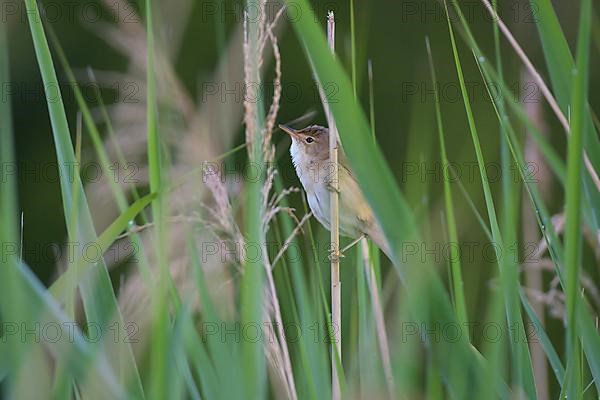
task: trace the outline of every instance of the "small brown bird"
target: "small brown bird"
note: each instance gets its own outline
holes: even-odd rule
[[[329,158],[329,128],[313,125],[297,130],[285,125],[278,125],[282,130],[291,136],[292,140],[290,151],[292,161],[299,179],[307,195],[310,208],[316,218],[326,229],[330,231],[330,192],[337,189],[332,184],[332,170]],[[382,230],[362,192],[340,145],[338,143],[339,220],[340,234],[352,238],[358,238],[364,235],[372,239],[379,248],[391,259],[390,248],[383,234]]]

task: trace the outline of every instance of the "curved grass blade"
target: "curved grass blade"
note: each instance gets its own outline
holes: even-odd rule
[[[507,133],[506,139],[513,158],[519,167],[518,172],[534,208],[541,232],[548,245],[550,256],[553,262],[554,270],[564,292],[566,287],[563,269],[564,254],[562,246],[552,224],[552,220],[545,206],[534,182],[525,175],[526,168],[523,156],[517,149],[518,147],[515,133],[510,124],[510,119],[505,115],[500,115],[496,109],[498,120],[508,128],[504,131]],[[592,372],[597,388],[600,392],[600,359],[594,355],[600,354],[600,337],[595,328],[594,322],[586,307],[578,307],[580,329],[583,345],[588,363]],[[460,22],[463,27],[466,38],[471,46],[480,69],[484,75],[486,82],[498,82],[497,76],[494,72],[492,67],[487,63],[472,34],[464,16],[458,4],[454,2],[455,8],[460,18]],[[587,174],[584,178],[584,187],[588,194],[594,190],[589,190],[590,178]],[[589,221],[588,214],[585,209],[586,221]],[[590,205],[584,202],[585,207]],[[493,102],[495,97],[491,96]]]
[[[519,283],[516,265],[507,259],[505,246],[498,222],[491,190],[485,169],[485,163],[478,136],[477,130],[468,95],[451,23],[446,9],[447,20],[454,58],[472,139],[479,168],[489,220],[501,278],[508,323],[511,328],[511,345],[514,355],[512,362],[515,372],[516,383],[525,393],[530,398],[536,398],[536,391],[529,349],[526,343],[520,339],[526,337],[519,305],[518,290]]]
[[[12,258],[18,256],[22,248],[19,238],[17,219],[18,212],[17,189],[17,170],[13,134],[11,95],[10,92],[0,103],[0,168],[2,175],[0,182],[0,239],[2,264],[0,271],[4,275],[0,284],[2,288],[0,307],[3,324],[2,335],[3,341],[1,349],[1,373],[4,392],[8,397],[22,395],[19,390],[24,380],[25,372],[30,373],[31,369],[26,367],[27,360],[39,355],[43,350],[39,344],[21,340],[9,341],[12,326],[35,314],[28,298],[26,289],[20,279],[19,273]],[[8,44],[8,39],[6,30],[7,24],[3,23],[0,27],[0,82],[10,82],[10,74]],[[50,380],[49,374],[45,369],[41,368],[36,373],[42,383]],[[0,2],[1,7],[5,6],[6,2]]]
[[[392,248],[395,265],[404,282],[410,282],[411,296],[406,297],[410,302],[410,308],[417,323],[425,323],[432,320],[442,324],[456,322],[446,293],[438,277],[431,266],[415,260],[411,268],[407,268],[407,260],[403,259],[402,246],[408,244],[421,243],[418,237],[414,216],[400,192],[391,173],[380,151],[373,142],[368,123],[362,110],[353,100],[352,86],[341,65],[333,58],[328,49],[323,31],[318,24],[310,5],[304,0],[298,3],[306,13],[306,17],[295,19],[292,23],[299,39],[303,44],[308,57],[314,66],[317,78],[322,86],[334,84],[337,90],[335,96],[329,92],[328,101],[341,136],[341,140],[360,185],[383,228],[384,233]],[[475,377],[468,382],[480,382],[479,378],[486,369],[485,364],[480,361],[464,337],[457,343],[428,343],[430,351],[448,389],[460,399],[474,388],[465,386],[465,374]],[[459,376],[456,366],[461,365]],[[499,392],[505,396],[504,391],[499,387]],[[428,302],[423,302],[422,298],[427,298]]]
[[[120,399],[127,398],[125,390],[116,375],[118,370],[114,369],[107,354],[102,351],[81,333],[74,322],[65,315],[60,304],[48,294],[46,290],[33,274],[27,265],[18,261],[16,257],[9,256],[5,265],[0,270],[0,304],[14,304],[15,298],[8,298],[11,292],[9,288],[12,284],[24,291],[21,294],[25,300],[19,307],[28,309],[29,313],[11,317],[11,321],[18,321],[29,326],[39,325],[55,327],[60,333],[59,339],[55,341],[44,340],[44,344],[51,356],[59,360],[67,372],[79,383],[90,389],[90,393],[101,394]],[[31,345],[22,341],[19,334],[13,340],[5,336],[9,348],[18,347],[19,342],[26,347]],[[10,365],[13,372],[18,370],[19,362]]]
[[[519,176],[526,190],[534,208],[540,230],[548,245],[550,256],[553,262],[554,270],[560,281],[561,287],[565,290],[566,284],[562,264],[563,266],[564,255],[563,248],[553,227],[551,217],[543,202],[540,194],[535,183],[528,179],[524,171],[527,171],[522,154],[516,150],[517,146],[516,134],[508,118],[501,116],[496,107],[496,112],[500,123],[505,124],[506,139],[514,161],[518,166]],[[578,308],[579,315],[578,320],[581,337],[588,362],[594,377],[600,376],[600,359],[594,355],[600,354],[600,339],[593,320],[586,307],[581,301]],[[486,81],[490,80],[489,70],[485,66],[480,64],[481,70],[485,77]],[[564,380],[558,381],[562,385]],[[493,102],[495,97],[490,96]],[[597,378],[594,382],[598,382]]]
[[[536,335],[539,340],[546,355],[558,382],[562,386],[565,374],[565,369],[551,341],[543,327],[529,301],[521,289],[520,293],[521,301],[526,312],[529,318],[532,322],[535,328]]]
[[[552,85],[557,101],[564,113],[568,110],[571,104],[575,81],[572,78],[572,71],[576,68],[575,63],[564,34],[550,0],[530,0],[531,6],[536,12],[536,24],[542,45]],[[585,150],[593,167],[596,172],[600,171],[600,140],[593,127],[592,117],[587,104],[584,111],[586,120],[584,126],[584,144]],[[584,175],[584,192],[590,207],[586,213],[586,223],[592,224],[593,229],[597,232],[600,228],[600,194],[596,188],[587,170]]]
[[[30,350],[30,344],[21,340],[11,340],[7,330],[10,323],[22,322],[30,326],[36,323],[45,324],[68,329],[74,325],[62,312],[59,305],[48,295],[45,289],[33,275],[27,266],[18,262],[16,247],[13,255],[8,252],[6,246],[11,243],[18,243],[16,187],[16,170],[10,170],[0,181],[0,217],[3,222],[0,226],[0,241],[3,245],[3,265],[0,269],[0,302],[3,318],[3,341],[0,350],[0,378],[7,389],[6,393],[10,393],[12,381],[21,373],[25,372],[29,374],[34,371],[20,371],[21,360]],[[103,388],[103,393],[115,398],[124,398],[124,393],[103,354],[96,354],[96,350],[85,340],[78,328],[71,331],[61,331],[62,337],[70,340],[61,340],[54,343],[48,343],[48,349],[69,374],[82,383],[87,379],[96,380]],[[1,101],[0,106],[0,114],[4,116],[0,121],[0,164],[7,168],[15,166],[10,101]],[[9,82],[8,67],[8,48],[3,23],[0,27],[0,81]]]
[[[443,167],[444,181],[444,196],[448,234],[451,247],[450,250],[450,263],[452,279],[454,299],[454,305],[457,318],[457,321],[465,327],[468,320],[467,311],[463,285],[462,270],[458,248],[458,236],[454,212],[454,208],[450,183],[450,172],[448,168]],[[434,97],[436,117],[441,153],[442,166],[448,166],[449,164],[446,152],[444,133],[437,82],[434,64],[428,37],[426,40],[426,44],[428,55],[432,82],[434,90]]]
[[[517,149],[516,135],[510,123],[510,119],[505,115],[501,115],[496,107],[496,112],[500,123],[506,126],[506,139],[514,161],[518,166],[519,175],[526,189],[535,211],[540,230],[548,244],[549,252],[553,262],[555,272],[564,291],[566,290],[566,282],[563,269],[564,255],[563,248],[554,229],[550,215],[543,202],[534,182],[525,175],[526,168],[523,156]],[[594,326],[594,322],[586,307],[581,302],[578,308],[579,318],[578,323],[584,349],[588,363],[592,372],[597,388],[600,392],[600,359],[594,355],[600,354],[600,337]],[[498,82],[497,76],[480,51],[460,10],[455,4],[468,39],[474,51],[474,55],[486,82]],[[584,187],[588,186],[586,182],[590,176],[585,176]],[[494,105],[494,96],[490,96]]]
[[[152,193],[143,197],[134,203],[114,221],[106,229],[98,238],[95,243],[103,255],[109,249],[121,233],[129,226],[131,221],[147,206],[156,198],[156,194]],[[93,268],[85,258],[81,256],[73,266],[64,273],[53,283],[49,289],[50,293],[58,299],[64,300],[65,296],[66,285],[71,281],[80,282],[87,271],[88,268]]]
[[[36,55],[45,88],[56,88],[55,98],[49,98],[54,94],[46,92],[46,94],[59,168],[60,183],[65,217],[69,216],[74,206],[73,199],[78,198],[77,238],[80,245],[95,243],[97,239],[80,176],[77,172],[75,157],[64,107],[56,74],[38,8],[35,0],[27,0],[25,4]],[[116,323],[120,328],[124,326],[104,261],[100,256],[97,268],[91,268],[80,286],[88,322],[97,323],[103,330]],[[118,376],[130,376],[134,383],[126,385],[134,396],[140,398],[144,395],[141,382],[129,343],[113,343],[105,336],[99,343],[110,354],[109,359],[115,371],[124,371]],[[69,232],[70,237],[74,237],[75,232]],[[73,194],[74,189],[78,192],[77,196]],[[67,229],[71,228],[67,220]]]
[[[219,330],[225,326],[226,322],[220,318],[210,294],[196,245],[190,233],[187,239],[187,248],[200,298],[203,306],[203,317],[202,338],[197,332],[191,316],[186,316],[190,330],[187,336],[188,348],[193,350],[191,360],[200,378],[201,386],[207,398],[238,398],[243,397],[244,382],[240,367],[241,363],[237,342],[233,345],[223,338]]]
[[[111,166],[110,160],[102,140],[100,133],[92,115],[91,111],[84,98],[79,85],[58,38],[56,35],[52,26],[48,26],[48,34],[52,43],[72,89],[89,135],[91,139],[98,158],[103,176],[110,176]],[[132,245],[138,250],[137,254],[139,261],[140,272],[149,286],[151,279],[150,269],[142,241],[136,232],[131,235]],[[129,206],[125,192],[119,184],[118,179],[107,179],[118,207],[123,214]],[[90,67],[89,71],[93,84],[94,91],[111,139],[115,140],[113,128],[93,73]],[[115,146],[118,158],[119,166],[129,166],[122,153],[121,149]],[[137,201],[141,198],[136,187],[133,183],[129,183],[130,189],[134,199]],[[143,223],[147,223],[147,219],[143,212],[139,213]]]
[[[72,87],[74,96],[82,115],[87,130],[98,155],[103,174],[110,172],[110,162],[103,145],[100,133],[94,121],[90,110],[86,103],[80,88],[69,64],[63,49],[53,29],[50,25],[47,29],[49,37],[56,52],[60,64],[65,72],[70,87]],[[117,203],[123,212],[127,206],[127,201],[125,196],[116,179],[107,179]]]

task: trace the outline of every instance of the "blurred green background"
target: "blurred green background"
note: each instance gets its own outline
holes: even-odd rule
[[[439,151],[436,136],[432,87],[428,72],[425,37],[430,38],[437,69],[450,160],[463,168],[463,182],[478,205],[482,205],[483,198],[474,164],[475,160],[453,63],[443,5],[435,0],[415,1],[355,0],[356,15],[357,78],[360,101],[368,113],[367,61],[372,60],[374,80],[375,112],[377,140],[406,195],[417,211],[426,203],[438,204],[442,188],[442,171],[437,163]],[[43,88],[23,5],[16,1],[3,9],[2,17],[9,25],[11,74],[12,82],[3,84],[3,93],[10,91],[12,96],[19,176],[19,199],[24,218],[24,258],[40,277],[48,283],[56,263],[51,258],[51,246],[62,244],[66,236],[57,175],[52,164],[56,162]],[[190,13],[182,23],[186,24],[181,48],[176,50],[176,71],[191,96],[197,98],[200,87],[208,82],[231,32],[241,21],[242,1],[202,1],[192,2]],[[41,1],[73,67],[84,72],[88,66],[98,71],[122,71],[129,61],[99,34],[99,27],[114,20],[114,14],[97,2],[87,0],[77,3],[66,1]],[[324,123],[317,93],[300,44],[285,20],[279,36],[282,59],[283,91],[279,121],[284,122],[300,117],[308,110],[319,111],[314,119],[306,122]],[[468,48],[458,43],[465,57],[464,67],[487,163],[499,165],[497,121],[475,64],[467,56]],[[543,60],[534,22],[535,14],[528,1],[500,1],[500,12],[534,64],[543,71]],[[327,10],[335,10],[337,23],[337,52],[350,74],[350,44],[349,1],[311,1],[316,13],[324,17]],[[478,1],[462,1],[468,20],[486,54],[494,53],[491,19]],[[555,7],[571,46],[576,35],[578,8],[569,1],[554,1]],[[457,203],[462,238],[466,241],[481,241],[482,233],[478,223],[462,200]],[[475,294],[485,274],[485,264],[476,259],[464,263],[467,293]],[[520,64],[503,41],[507,82],[515,89],[527,87],[520,80]],[[560,154],[564,154],[565,142],[554,118],[547,112],[551,140]],[[70,125],[74,128],[77,109],[72,92],[66,82],[62,89]],[[279,164],[286,184],[298,184],[290,164],[285,157]],[[591,88],[598,87],[600,71],[597,53],[592,51]],[[94,156],[90,141],[84,137],[84,162],[90,162]],[[559,194],[550,200],[550,211],[558,211],[563,202]],[[176,2],[162,1],[156,3],[163,11],[177,6]],[[116,98],[114,91],[109,88],[103,90],[107,104]],[[590,90],[592,109],[600,100],[600,92]],[[144,96],[132,85],[131,95],[135,102]],[[90,105],[95,105],[93,91],[83,90]],[[434,224],[438,224],[439,216],[420,213]],[[226,22],[224,35],[219,34],[217,19]],[[489,174],[495,189],[499,189],[499,179]],[[243,130],[240,122],[238,143],[243,143]],[[124,9],[119,18],[126,20],[130,15]],[[289,7],[288,12],[292,17],[298,11]],[[228,95],[225,101],[236,101],[235,96]],[[529,94],[540,94],[535,86]]]
[[[449,159],[462,169],[462,181],[479,210],[484,210],[483,194],[451,51],[443,5],[434,0],[420,1],[355,0],[358,96],[365,110],[369,110],[368,60],[372,61],[375,121],[377,140],[397,180],[429,237],[442,240],[442,171],[440,166],[432,87],[428,70],[425,36],[431,41],[438,76]],[[3,91],[10,90],[12,97],[19,177],[19,199],[24,221],[24,259],[44,283],[51,283],[56,267],[51,248],[61,248],[66,237],[57,172],[52,167],[56,160],[43,88],[23,5],[16,1],[16,9],[4,9],[2,16],[9,26],[11,74],[11,86],[3,85]],[[191,3],[181,22],[185,27],[180,48],[174,48],[176,72],[189,94],[201,105],[200,89],[211,82],[211,76],[233,31],[241,22],[242,1],[201,1]],[[114,22],[114,16],[98,2],[86,1],[75,3],[68,1],[41,1],[72,66],[83,75],[88,66],[97,71],[124,71],[129,59],[115,49],[100,32],[103,24]],[[318,113],[306,123],[325,123],[314,82],[300,43],[285,18],[278,33],[282,62],[282,96],[279,123],[293,120],[312,110]],[[487,163],[499,169],[499,136],[497,120],[476,66],[467,47],[459,40],[465,73]],[[542,52],[529,1],[500,1],[500,13],[535,65],[545,74]],[[486,308],[491,275],[495,275],[496,265],[480,250],[462,261],[469,315],[482,315]],[[324,26],[326,11],[335,10],[337,25],[337,54],[351,74],[351,54],[349,1],[311,1]],[[472,28],[485,53],[493,55],[493,34],[491,20],[479,1],[461,1]],[[454,189],[460,241],[482,245],[487,241],[479,223],[459,191]],[[539,100],[539,90],[521,82],[521,66],[510,47],[501,39],[507,81],[517,94],[525,90]],[[554,1],[555,8],[572,49],[577,31],[578,8],[571,1]],[[551,143],[560,155],[564,156],[566,138],[544,101],[540,100]],[[279,166],[285,185],[299,185],[286,152],[289,139],[283,135],[274,139],[279,145]],[[593,109],[598,109],[600,94],[597,90],[600,77],[599,51],[592,51],[590,103]],[[564,200],[556,183],[551,183],[547,206],[552,214],[562,211]],[[73,133],[77,109],[72,91],[65,85],[62,92]],[[92,162],[95,156],[89,138],[83,137],[83,162]],[[107,104],[118,100],[114,87],[101,90]],[[157,15],[177,7],[177,2],[159,1]],[[143,95],[134,85],[130,88],[132,101],[143,101]],[[490,179],[499,200],[500,178],[491,174]],[[84,92],[89,105],[97,106],[92,91],[87,88]],[[240,120],[236,143],[244,143],[243,128]],[[301,210],[300,196],[292,196],[292,204]],[[241,96],[227,95],[225,101],[241,101]],[[241,170],[244,163],[233,163]],[[594,25],[595,33],[598,38],[598,24]],[[169,26],[164,32],[168,42]],[[127,19],[125,10],[120,19]],[[63,70],[57,66],[60,78]]]
[[[485,202],[451,48],[443,3],[433,0],[354,0],[356,32],[356,77],[358,98],[367,115],[373,105],[376,139],[412,209],[428,243],[422,254],[440,268],[440,275],[446,279],[446,262],[439,247],[445,240],[442,170],[434,109],[433,84],[430,79],[425,40],[430,39],[437,73],[448,158],[457,168],[467,194],[463,195],[456,184],[452,184],[460,242],[476,249],[461,260],[469,315],[473,321],[484,320],[498,270],[489,241],[469,203],[470,199],[485,219]],[[19,206],[23,216],[23,259],[46,285],[51,283],[67,237],[49,115],[24,6],[21,1],[3,2],[0,16],[9,29],[11,82],[2,82],[2,101],[12,101],[17,156]],[[242,23],[243,2],[210,0],[188,1],[155,1],[157,17],[168,16],[178,24],[159,24],[158,43],[171,54],[179,82],[200,109],[206,96],[223,96],[223,102],[242,102],[243,82],[208,95],[206,89],[215,84],[213,75],[219,63],[225,62],[225,69],[241,69],[242,54],[224,60],[225,50]],[[119,0],[39,1],[46,13],[45,24],[54,29],[70,63],[85,86],[88,68],[104,78],[101,92],[109,109],[120,102],[145,103],[143,82],[116,79],[131,63],[130,56],[146,56],[133,47],[129,55],[117,49],[105,27],[117,23],[128,29],[138,25],[141,3],[131,2],[135,15]],[[301,124],[326,124],[318,93],[301,43],[286,19],[298,17],[301,9],[289,6],[276,31],[282,62],[282,93],[278,122],[285,123],[309,114]],[[464,71],[497,208],[501,206],[500,141],[497,118],[468,46],[460,39],[461,29],[455,25]],[[505,78],[515,95],[523,98],[523,108],[534,108],[553,148],[565,160],[566,142],[564,132],[535,85],[524,81],[522,67],[512,48],[501,38]],[[537,11],[527,0],[500,1],[499,13],[547,82],[547,73],[536,26]],[[350,0],[310,1],[323,26],[328,9],[336,14],[337,55],[351,77]],[[485,53],[494,61],[493,22],[479,1],[460,1],[474,34]],[[530,178],[540,181],[550,215],[563,212],[563,190],[542,163],[535,165]],[[600,48],[600,24],[594,14],[590,75],[590,109],[599,110]],[[575,49],[579,4],[564,0],[553,3],[571,50]],[[287,153],[290,138],[276,134],[277,162],[285,186],[300,186]],[[531,224],[524,214],[517,243],[506,244],[520,250],[521,262],[540,238],[535,222]],[[55,58],[71,132],[75,132],[78,107],[63,71]],[[563,339],[562,320],[547,317],[547,330],[556,346]],[[225,114],[215,116],[229,121],[238,128],[234,145],[245,143],[241,116]],[[93,165],[96,156],[89,137],[83,134],[83,165]],[[226,160],[230,168],[243,172],[246,155],[241,151]],[[98,112],[99,105],[91,88],[84,88],[86,102]],[[301,216],[303,209],[301,196],[293,193],[289,200]],[[370,103],[368,69],[371,62],[373,74],[372,86],[374,103]],[[535,242],[528,242],[523,230],[533,224]],[[346,267],[342,281],[351,282],[356,279],[352,271]],[[588,268],[592,282],[599,282],[598,270]],[[177,132],[164,132],[172,140],[178,140]],[[265,82],[271,82],[273,71],[269,66]],[[118,13],[110,12],[106,5],[117,5]],[[590,247],[586,244],[584,257],[590,257]],[[525,142],[524,127],[520,127],[520,138]],[[553,275],[544,276],[546,288]],[[269,2],[268,9],[276,10],[276,3]],[[196,167],[209,160],[196,159]],[[93,180],[84,170],[83,179]],[[515,170],[513,181],[520,182]],[[530,203],[523,207],[532,212]]]

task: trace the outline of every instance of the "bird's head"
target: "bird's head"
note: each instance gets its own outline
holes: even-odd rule
[[[297,130],[285,125],[279,125],[283,132],[287,133],[292,139],[292,144],[293,150],[300,152],[305,156],[319,160],[328,159],[329,155],[329,132],[328,128],[316,125],[311,125],[302,129]]]

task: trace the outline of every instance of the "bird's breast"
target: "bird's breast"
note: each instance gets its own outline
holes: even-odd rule
[[[302,184],[306,192],[309,193],[320,189],[320,186],[326,187],[325,186],[329,179],[328,162],[327,160],[316,160],[306,155],[299,147],[299,145],[294,142],[290,148],[290,152],[292,160],[296,173]]]
[[[330,230],[330,192],[323,188],[315,187],[315,189],[311,191],[306,191],[308,200],[309,206],[315,217],[326,229]]]

